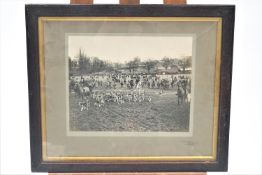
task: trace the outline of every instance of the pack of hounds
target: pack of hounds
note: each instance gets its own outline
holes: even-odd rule
[[[92,107],[101,108],[106,105],[114,103],[120,105],[127,103],[145,103],[143,102],[152,103],[152,97],[148,94],[145,93],[145,89],[159,89],[159,94],[162,94],[164,90],[172,89],[175,88],[177,93],[177,103],[178,105],[182,104],[186,102],[190,102],[191,98],[191,94],[190,89],[191,85],[191,81],[189,78],[181,76],[177,77],[170,77],[170,79],[161,79],[158,77],[137,76],[111,75],[106,76],[90,76],[86,78],[82,77],[78,80],[72,78],[69,85],[70,91],[76,94],[81,100],[79,103],[80,109],[82,111],[89,110],[92,105]]]
[[[114,103],[120,105],[127,103],[139,103],[146,102],[150,103],[153,101],[152,100],[151,96],[145,94],[145,90],[141,90],[135,91],[137,90],[132,90],[127,92],[111,90],[112,91],[106,92],[102,92],[100,91],[94,92],[89,96],[85,96],[81,102],[79,102],[80,110],[80,111],[84,111],[89,110],[91,106],[95,107],[100,108],[104,107],[105,105]]]

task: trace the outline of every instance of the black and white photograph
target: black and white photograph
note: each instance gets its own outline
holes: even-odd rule
[[[123,34],[111,35],[105,34],[92,36],[91,34],[68,34],[68,58],[68,77],[69,131],[76,131],[97,132],[102,131],[107,132],[189,132],[190,124],[190,112],[192,97],[192,68],[193,36],[173,35],[134,35]]]

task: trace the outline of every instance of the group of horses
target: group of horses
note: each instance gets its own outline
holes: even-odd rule
[[[113,75],[112,77],[112,81],[108,81],[109,86],[114,88],[117,86],[115,85],[119,83],[119,84],[121,88],[125,87],[129,89],[132,89],[140,87],[140,88],[159,89],[166,89],[173,88],[175,85],[177,81],[177,78],[174,76],[168,78],[162,78],[158,76],[146,75],[134,75],[130,76],[124,75]]]

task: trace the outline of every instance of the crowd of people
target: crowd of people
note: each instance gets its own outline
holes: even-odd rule
[[[116,73],[112,74],[75,76],[70,77],[69,88],[71,93],[75,93],[79,97],[80,101],[79,103],[81,111],[85,110],[89,110],[90,106],[94,106],[100,108],[110,103],[115,103],[119,105],[126,103],[142,103],[146,102],[151,103],[152,99],[149,93],[145,93],[150,89],[157,89],[160,95],[166,90],[173,90],[177,92],[177,103],[180,104],[187,102],[190,102],[191,86],[191,80],[190,76],[184,75],[151,75],[135,74],[131,75]]]

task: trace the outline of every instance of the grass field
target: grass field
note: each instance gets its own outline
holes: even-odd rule
[[[133,132],[131,131],[140,132],[160,131],[165,132],[184,132],[189,130],[190,103],[186,103],[178,105],[177,100],[176,92],[172,90],[163,91],[165,92],[160,95],[159,90],[151,89],[147,89],[146,94],[152,97],[151,103],[147,102],[135,102],[121,104],[113,103],[106,103],[106,105],[102,107],[97,107],[91,106],[89,110],[85,111],[80,111],[80,107],[77,102],[82,101],[74,94],[70,94],[69,98],[70,108],[70,130],[73,131],[126,131]]]

